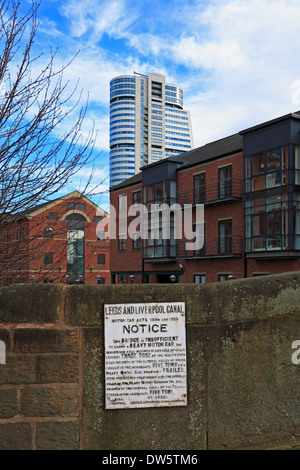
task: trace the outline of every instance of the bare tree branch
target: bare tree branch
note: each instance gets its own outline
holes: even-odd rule
[[[30,8],[26,14],[21,13],[20,0],[0,0],[0,82],[3,93],[0,97],[0,240],[4,240],[8,222],[10,225],[13,220],[18,224],[17,214],[49,200],[69,182],[72,177],[82,168],[92,164],[93,160],[96,132],[93,126],[85,138],[82,132],[82,126],[86,115],[88,103],[80,109],[81,95],[75,100],[75,96],[78,92],[78,84],[68,93],[69,82],[64,82],[64,72],[70,63],[55,70],[56,52],[50,52],[50,57],[46,64],[36,73],[37,65],[44,56],[33,51],[38,28],[37,14],[40,2],[33,0]],[[10,253],[0,254],[0,270],[5,268],[14,255],[12,246]],[[63,123],[77,112],[77,121],[60,136],[60,129]],[[84,193],[87,188],[82,188],[79,192]],[[90,176],[88,183],[92,182]]]

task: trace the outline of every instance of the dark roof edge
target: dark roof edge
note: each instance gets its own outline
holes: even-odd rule
[[[81,198],[85,199],[92,205],[100,209],[105,213],[106,213],[99,205],[95,203],[86,195],[77,190],[74,190],[66,194],[37,205],[10,215],[16,217],[19,219],[25,219],[33,213],[44,209],[47,210],[47,206],[54,206],[72,197],[77,198]]]
[[[162,160],[155,161],[144,166],[139,169],[142,170],[158,165],[159,165],[164,162],[178,163],[182,164],[183,163],[181,159],[180,160],[180,155],[183,155],[181,154],[178,155],[173,157],[173,156],[165,158],[160,159]]]
[[[239,132],[241,136],[242,135],[249,133],[255,130],[269,126],[285,120],[293,118],[294,119],[300,119],[300,111],[296,112],[287,114],[264,122],[260,124],[250,127]]]
[[[207,157],[207,158],[200,161],[192,162],[188,162],[188,161],[182,166],[176,169],[176,171],[182,171],[188,168],[206,163],[211,161],[216,160],[220,158],[224,158],[231,155],[238,153],[243,150],[242,147],[233,151],[227,152],[223,154],[221,154],[217,156],[211,157]]]
[[[206,162],[231,155],[240,151],[242,151],[242,143],[224,152],[216,152],[216,154],[208,156],[201,160],[201,159],[194,161],[188,160],[195,154],[200,151],[206,149],[224,141],[239,137],[240,137],[240,133],[236,133],[229,136],[218,139],[191,150],[178,155],[175,157],[169,157],[149,164],[142,167],[143,170],[148,167],[155,166],[167,161],[174,163],[181,163],[182,165],[175,170],[180,171],[185,169],[189,167],[196,166]],[[110,188],[110,192],[117,191],[138,184],[142,182],[142,170],[139,173]]]
[[[179,158],[184,161],[184,165],[176,170],[181,171],[188,167],[196,166],[201,164],[221,158],[229,156],[239,152],[243,150],[242,139],[239,133],[236,133],[229,136],[221,138],[215,141],[208,143],[189,152],[183,153]],[[220,152],[216,151],[212,155],[208,155],[202,159],[200,158],[195,161],[188,160],[198,151],[205,150],[216,145],[217,144],[227,140],[228,141],[234,138],[238,138],[239,136],[241,140],[240,144],[232,146],[233,147],[225,151]]]
[[[127,188],[127,187],[136,185],[142,182],[142,172],[140,172],[135,175],[110,188],[108,192],[112,192]],[[134,179],[134,181],[130,182],[131,179]]]

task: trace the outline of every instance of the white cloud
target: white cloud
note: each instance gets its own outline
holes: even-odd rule
[[[58,28],[55,22],[45,18],[41,20],[39,24],[39,31],[43,33],[51,36],[55,38],[62,36],[62,33]]]
[[[225,69],[229,67],[235,69],[244,65],[245,61],[245,57],[239,44],[233,40],[229,38],[225,40],[223,39],[219,42],[208,42],[200,43],[195,36],[189,36],[187,37],[182,37],[179,42],[175,43],[172,49],[173,57],[185,65],[197,68],[201,67],[207,69]]]
[[[154,55],[165,54],[167,55],[169,52],[169,43],[165,40],[163,36],[153,34],[148,32],[144,33],[137,34],[133,33],[129,33],[125,36],[128,40],[131,47],[132,47],[141,54],[145,56],[152,54]]]
[[[65,72],[65,78],[73,83],[80,78],[79,88],[89,92],[90,110],[83,130],[85,134],[94,120],[99,131],[98,149],[108,147],[109,81],[117,75],[155,71],[166,75],[168,81],[182,86],[184,91],[184,107],[191,110],[194,135],[194,142],[196,146],[238,131],[246,127],[297,109],[297,104],[293,98],[296,91],[292,86],[300,77],[298,26],[300,14],[300,0],[218,0],[182,2],[167,2],[163,4],[145,2],[137,3],[127,0],[65,0],[59,10],[69,22],[70,38],[65,31],[64,49],[60,52],[65,58],[71,56],[78,48],[81,52]],[[104,49],[105,43],[99,42],[105,33],[120,42],[113,52]]]
[[[300,52],[298,37],[298,19],[300,15],[300,5],[299,1],[271,0],[251,0],[247,2],[236,0],[210,2],[205,9],[200,10],[187,20],[185,31],[179,39],[173,43],[171,49],[173,60],[190,68],[188,78],[182,85],[185,92],[185,107],[191,110],[195,145],[200,145],[216,138],[220,138],[247,127],[295,110],[296,101],[292,99],[296,90],[291,87],[300,77],[300,62],[296,60]],[[194,31],[189,36],[187,30]]]
[[[102,35],[106,33],[116,37],[121,36],[123,33],[133,21],[135,17],[126,7],[126,0],[108,0],[104,1],[94,0],[85,0],[84,2],[80,0],[66,0],[60,10],[63,16],[70,20],[70,32],[73,37],[81,37],[86,33],[90,35],[91,40],[100,40]]]
[[[61,14],[66,17],[70,21],[69,28],[71,35],[75,37],[79,37],[85,33],[94,23],[94,16],[90,14],[93,10],[95,14],[95,9],[98,3],[93,0],[87,0],[83,2],[80,2],[76,0],[68,0],[63,3],[60,9]]]

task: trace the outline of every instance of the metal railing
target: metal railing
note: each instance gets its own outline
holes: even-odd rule
[[[187,243],[191,242],[183,240],[178,241],[177,246],[177,258],[208,258],[212,257],[216,258],[223,257],[233,257],[242,255],[242,251],[243,241],[242,236],[220,236],[216,237],[205,237],[204,244],[202,248],[197,250],[187,249]]]
[[[208,183],[198,188],[194,187],[185,189],[177,192],[177,201],[180,205],[187,204],[208,204],[219,203],[238,200],[242,199],[242,180],[238,179],[226,179],[228,180],[219,181]]]

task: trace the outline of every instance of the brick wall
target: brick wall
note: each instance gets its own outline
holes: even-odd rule
[[[66,282],[67,266],[67,223],[65,218],[74,212],[79,213],[85,218],[84,243],[84,278],[86,284],[97,284],[97,275],[104,279],[107,285],[111,282],[110,269],[110,245],[109,240],[97,240],[98,221],[93,218],[101,214],[105,218],[105,213],[86,198],[73,196],[69,198],[65,197],[52,202],[40,209],[32,210],[29,219],[9,225],[7,229],[11,237],[11,243],[4,243],[0,239],[0,246],[4,254],[12,252],[12,257],[8,256],[5,268],[0,270],[0,285],[7,285],[17,282],[31,282],[31,277],[34,276],[34,282],[43,282],[51,277],[53,282],[61,283]],[[75,208],[80,204],[85,204],[85,210],[68,209],[67,203],[73,203]],[[49,264],[45,264],[45,253],[52,253],[52,259]],[[45,230],[51,230],[53,235],[45,239]],[[101,260],[101,264],[97,264],[99,254],[104,255]],[[49,214],[55,214],[54,218],[49,218]]]
[[[193,197],[194,175],[205,172],[207,191],[213,185],[214,190],[216,190],[219,177],[218,172],[219,168],[226,166],[232,166],[232,178],[242,185],[243,174],[243,158],[242,154],[237,154],[204,163],[182,170],[178,172],[178,190],[179,194],[188,193],[190,198]],[[184,273],[182,277],[182,282],[193,282],[193,275],[201,273],[206,275],[206,282],[217,282],[219,274],[232,274],[237,278],[244,278],[244,264],[242,252],[240,258],[216,258],[192,260],[179,260],[184,267]],[[218,224],[219,220],[232,219],[232,237],[243,237],[243,201],[231,202],[218,205],[205,206],[204,214],[205,228],[205,239],[212,239],[219,236]],[[242,187],[239,194],[242,195]],[[213,196],[218,196],[216,192]],[[207,198],[209,201],[209,194]],[[192,199],[188,201],[191,203]]]
[[[243,204],[242,200],[228,202],[205,207],[204,215],[205,225],[205,236],[208,244],[212,243],[213,249],[218,250],[218,240],[219,230],[218,221],[226,219],[232,220],[232,234],[236,243],[237,249],[241,249],[238,258],[230,257],[221,257],[193,260],[180,258],[174,262],[163,263],[159,264],[149,262],[145,263],[144,268],[146,272],[159,271],[163,274],[164,271],[179,271],[179,264],[183,264],[181,283],[191,283],[194,279],[194,274],[206,274],[206,282],[217,282],[220,274],[233,274],[235,278],[244,278],[243,237]],[[238,194],[242,197],[243,165],[243,155],[239,153],[194,166],[178,171],[177,187],[180,203],[193,203],[194,175],[205,171],[207,188],[213,188],[213,196],[217,196],[218,180],[219,176],[218,171],[225,166],[232,166],[232,179],[241,185]],[[142,270],[142,251],[132,251],[132,241],[128,237],[125,252],[118,252],[118,240],[111,240],[111,271],[127,272],[131,273]],[[132,203],[132,193],[142,188],[142,184],[129,186],[111,193],[111,204],[118,210],[118,197],[122,194],[127,196],[128,208]],[[187,192],[189,200],[180,199],[183,192]],[[157,282],[156,276],[152,275],[152,282]],[[137,276],[134,283],[138,283]]]
[[[117,271],[133,273],[134,272],[142,272],[142,250],[133,250],[131,237],[127,237],[126,244],[126,250],[123,252],[118,249],[119,222],[118,203],[118,199],[120,195],[127,195],[127,210],[133,205],[133,193],[139,190],[143,190],[141,184],[137,184],[120,190],[111,192],[110,203],[115,208],[117,220],[116,221],[116,238],[110,240],[111,254],[111,261],[110,268],[112,272]],[[135,217],[131,218],[128,217],[128,225],[134,219],[140,216],[138,212]],[[115,282],[119,282],[117,278]]]

